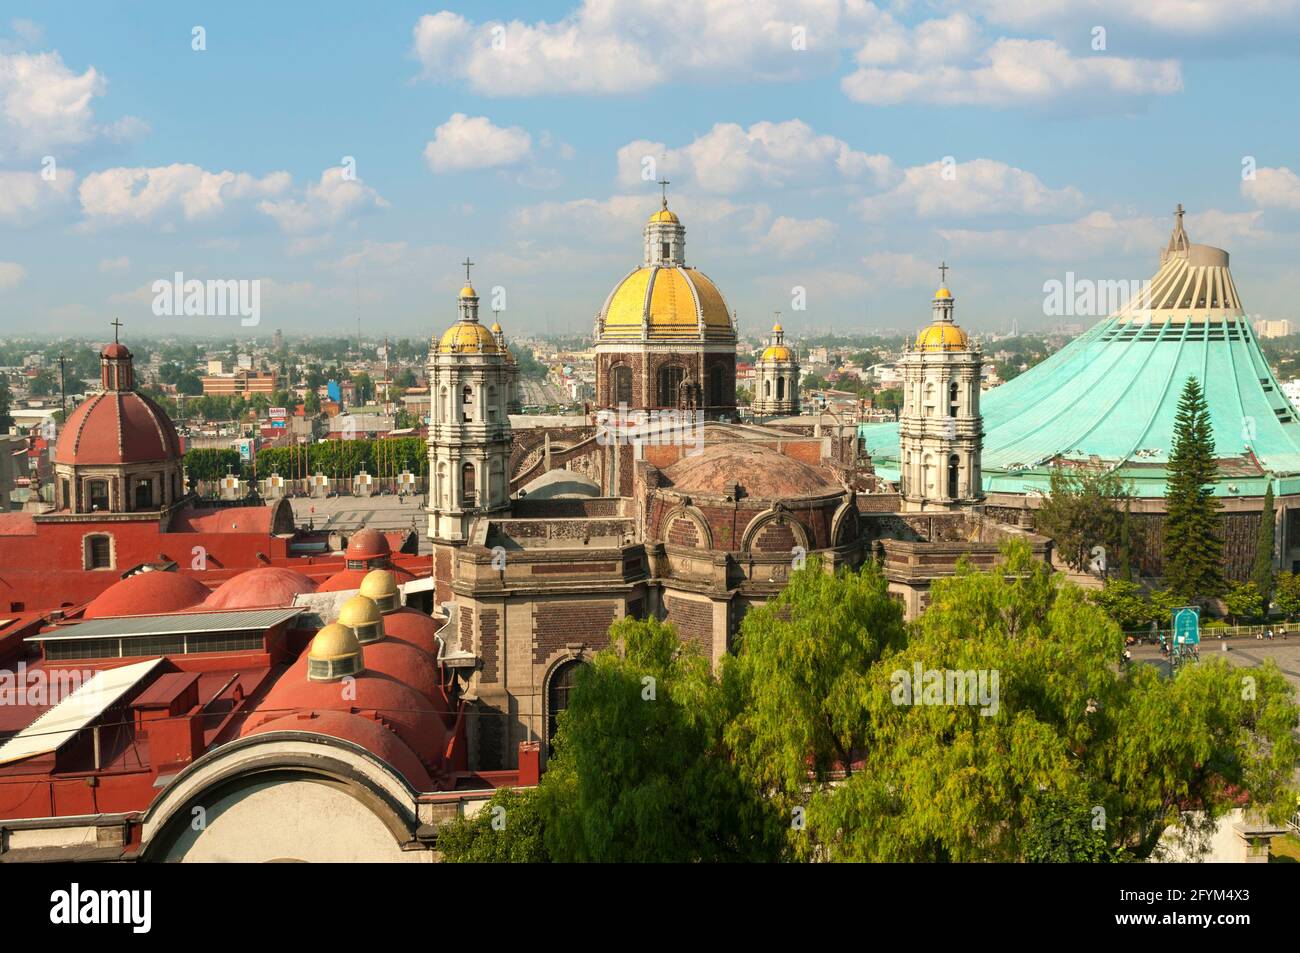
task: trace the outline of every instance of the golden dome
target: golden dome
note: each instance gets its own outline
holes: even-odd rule
[[[308,652],[309,660],[326,661],[335,661],[348,658],[360,657],[362,648],[353,631],[344,625],[337,622],[328,625],[321,629],[312,640]]]
[[[341,608],[337,621],[342,625],[353,628],[359,625],[373,624],[381,619],[381,613],[374,600],[363,594],[359,594],[345,601]]]
[[[778,322],[774,323],[772,330],[773,333],[783,333],[783,329],[782,325]]]
[[[459,298],[477,297],[477,294],[474,288],[470,284],[466,284],[459,292]]]
[[[967,335],[962,329],[947,321],[938,321],[924,329],[917,335],[916,346],[917,350],[932,351],[960,351],[969,349],[969,343]]]
[[[942,287],[937,290],[934,297],[936,300],[941,299],[950,299],[953,297],[950,291],[947,287]]]
[[[666,208],[662,209],[652,214],[649,219],[650,223],[659,222],[664,222],[679,223],[679,218],[671,211]]]
[[[683,266],[652,265],[639,267],[622,280],[608,297],[604,311],[603,336],[615,338],[639,338],[644,318],[650,338],[698,337],[701,314],[707,338],[730,337],[732,333],[730,315],[723,297],[712,281],[696,269]]]
[[[793,356],[790,348],[784,345],[773,345],[766,348],[762,353],[759,361],[788,362],[793,361]]]
[[[383,569],[375,569],[368,572],[362,581],[359,590],[360,594],[374,601],[382,611],[385,607],[383,600],[395,600],[398,593],[398,587],[393,573]],[[395,607],[389,604],[388,608]]]
[[[476,321],[458,321],[443,334],[438,345],[438,352],[443,353],[499,353],[500,349],[491,331]]]
[[[503,332],[499,322],[494,322],[490,329],[492,333],[497,334]]]

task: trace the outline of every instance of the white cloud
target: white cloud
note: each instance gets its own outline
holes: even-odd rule
[[[863,257],[863,265],[873,284],[899,288],[912,288],[925,286],[939,277],[936,264],[922,259],[912,253],[880,252]]]
[[[470,117],[463,113],[454,113],[450,119],[435,130],[434,139],[427,143],[423,154],[431,170],[438,173],[484,168],[514,164],[528,157],[532,147],[531,136],[520,127],[503,128],[495,126],[486,116]]]
[[[224,211],[231,202],[280,194],[290,187],[291,177],[285,172],[272,173],[260,179],[246,173],[210,172],[191,164],[175,164],[161,167],[120,167],[89,174],[82,182],[79,193],[84,214],[90,223],[148,223],[180,216],[189,221],[208,219]]]
[[[325,229],[368,212],[389,207],[389,203],[373,189],[340,166],[324,170],[318,183],[308,186],[302,198],[288,198],[278,201],[265,200],[259,203],[258,208],[276,221],[284,232],[296,234]]]
[[[1042,215],[1073,211],[1082,207],[1083,197],[1076,188],[1051,189],[1030,172],[989,159],[977,159],[951,166],[951,177],[945,177],[945,165],[940,162],[905,169],[898,185],[888,191],[862,200],[857,206],[865,219],[875,221],[900,212],[926,218],[957,218],[977,215],[1000,214]]]
[[[780,216],[773,221],[768,231],[757,243],[757,250],[782,258],[797,257],[828,243],[835,237],[836,225],[826,218],[802,219]]]
[[[1077,57],[1055,41],[1005,38],[999,39],[971,65],[927,64],[905,69],[864,66],[841,81],[842,90],[853,101],[875,105],[916,102],[944,105],[975,105],[999,107],[1045,103],[1070,95],[1097,93],[1124,97],[1166,95],[1182,91],[1181,68],[1176,60],[1152,60],[1093,54]]]
[[[1068,21],[1102,24],[1143,24],[1167,33],[1215,36],[1227,29],[1248,25],[1276,28],[1281,22],[1294,17],[1300,9],[1300,0],[1235,0],[1231,3],[1220,0],[1145,0],[1141,4],[1127,0],[972,0],[963,1],[977,9],[982,17],[992,22],[1021,29],[1057,27]]]
[[[17,263],[0,261],[0,291],[12,289],[22,282],[26,275],[26,269]]]
[[[576,10],[558,21],[474,23],[449,10],[421,17],[413,30],[414,51],[429,79],[466,81],[478,92],[490,95],[533,95],[551,93],[611,94],[647,90],[668,82],[693,82],[707,77],[757,80],[785,78],[824,66],[826,56],[880,16],[872,4],[854,0],[845,4],[811,0],[748,0],[743,5],[730,0],[584,0]],[[803,29],[806,49],[796,50],[796,29]]]
[[[115,258],[101,260],[99,264],[99,270],[104,273],[119,270],[124,270],[130,267],[130,259],[126,255]]]
[[[646,181],[644,176],[653,161],[654,179],[666,174],[671,178],[680,177],[710,192],[731,193],[754,188],[821,183],[838,180],[863,180],[884,181],[892,173],[892,163],[888,156],[870,154],[852,149],[845,141],[829,135],[817,135],[807,123],[797,119],[780,122],[756,122],[746,129],[735,123],[718,123],[708,132],[682,148],[667,150],[663,143],[637,139],[617,150],[618,181],[627,186]]]
[[[36,172],[10,172],[0,171],[0,224],[16,226],[25,225],[44,219],[55,211],[69,205],[76,176],[71,170],[60,169],[53,180],[47,180]]]
[[[93,100],[104,95],[108,82],[92,66],[79,74],[67,68],[58,52],[20,53],[0,54],[0,162],[63,152],[85,146],[95,140],[117,141],[138,135],[145,127],[140,120],[128,117],[107,126],[95,122]]]
[[[1277,208],[1295,210],[1300,210],[1300,177],[1286,167],[1270,168],[1256,168],[1254,180],[1243,180],[1241,188],[1242,194],[1254,204],[1262,208]]]

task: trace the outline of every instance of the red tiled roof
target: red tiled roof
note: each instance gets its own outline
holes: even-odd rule
[[[133,391],[109,391],[94,396],[80,405],[69,416],[55,450],[55,463],[91,465],[163,461],[180,457],[182,452],[179,437],[168,415],[148,397]]]

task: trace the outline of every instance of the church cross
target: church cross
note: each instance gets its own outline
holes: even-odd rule
[[[118,329],[124,325],[115,317],[114,321],[110,323],[115,329],[114,333],[115,337],[115,343],[119,342],[118,341]]]
[[[671,182],[665,178],[665,179],[658,180],[658,184],[660,184],[662,189],[662,202],[663,208],[667,209],[666,192],[666,188]]]
[[[946,266],[946,262],[941,262],[940,268],[941,274],[941,284],[946,284],[946,271],[950,269],[950,266]]]
[[[466,284],[470,283],[470,269],[475,263],[472,262],[468,256],[467,256],[466,260],[461,263],[466,269]]]

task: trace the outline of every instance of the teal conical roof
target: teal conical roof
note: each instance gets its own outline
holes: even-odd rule
[[[1277,493],[1300,492],[1300,419],[1271,373],[1240,302],[1228,268],[1227,251],[1187,242],[1180,216],[1158,273],[1134,300],[1037,366],[981,396],[984,436],[982,467],[985,492],[1029,493],[1047,490],[1051,466],[1065,461],[1087,462],[1116,469],[1133,482],[1137,496],[1163,497],[1178,401],[1188,376],[1201,380],[1211,415],[1220,475],[1214,491],[1219,496],[1260,496],[1271,477]],[[897,424],[864,425],[859,429],[879,475],[896,481],[898,460]]]

